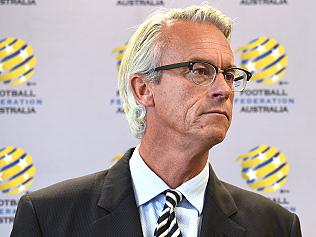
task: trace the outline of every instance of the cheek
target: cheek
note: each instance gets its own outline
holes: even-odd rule
[[[177,118],[178,119],[183,120],[187,112],[190,107],[189,102],[191,100],[191,96],[189,93],[185,93],[183,90],[179,89],[175,89],[173,92],[168,95],[164,95],[162,99],[164,103],[162,106],[164,106],[166,111],[168,111],[173,114],[173,116]]]
[[[164,119],[169,121],[172,125],[177,127],[181,126],[180,124],[185,122],[187,118],[188,112],[192,106],[193,102],[193,96],[191,90],[184,88],[180,85],[169,85],[168,89],[162,88],[159,91],[156,96],[156,100],[155,104],[157,111]]]
[[[232,116],[233,111],[234,101],[234,94],[232,91],[232,94],[228,101],[228,102],[230,109],[230,113]]]

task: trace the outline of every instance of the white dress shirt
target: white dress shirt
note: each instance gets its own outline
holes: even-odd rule
[[[139,154],[139,144],[133,153],[129,163],[133,185],[137,207],[139,211],[141,224],[144,237],[153,237],[158,218],[162,211],[165,203],[165,195],[162,193],[166,190],[171,188],[148,167]],[[198,175],[184,183],[176,189],[182,193],[184,197],[182,201],[178,205],[175,210],[177,221],[183,237],[192,237],[199,236],[202,222],[203,212],[204,196],[209,176],[209,164],[208,161],[203,170]]]

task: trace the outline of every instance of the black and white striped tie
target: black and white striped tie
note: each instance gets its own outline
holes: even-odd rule
[[[182,235],[177,222],[176,219],[175,212],[175,208],[177,205],[182,199],[183,198],[182,193],[176,190],[167,190],[164,192],[166,195],[166,202],[164,206],[163,210],[158,219],[156,229],[155,227],[154,237],[182,237]]]

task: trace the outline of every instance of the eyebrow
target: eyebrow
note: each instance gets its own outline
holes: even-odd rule
[[[217,67],[219,67],[212,61],[207,59],[196,57],[189,59],[189,61],[193,61],[206,62],[211,64]],[[220,69],[225,69],[234,67],[238,67],[234,64],[230,64],[230,65],[224,68],[222,68]]]

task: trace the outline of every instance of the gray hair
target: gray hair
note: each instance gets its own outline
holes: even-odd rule
[[[145,131],[146,127],[146,108],[138,102],[134,97],[130,83],[132,76],[136,74],[143,75],[150,82],[159,83],[159,73],[154,71],[154,70],[159,64],[160,57],[163,44],[163,39],[161,39],[162,29],[163,25],[168,21],[173,20],[183,20],[197,22],[206,22],[214,25],[224,34],[227,39],[230,39],[232,24],[231,18],[227,17],[218,10],[210,6],[206,2],[200,5],[168,10],[166,9],[161,9],[155,12],[146,19],[146,21],[141,24],[128,42],[128,46],[124,54],[119,70],[119,78],[118,85],[120,95],[124,102],[123,107],[132,133],[136,138],[141,138]]]

